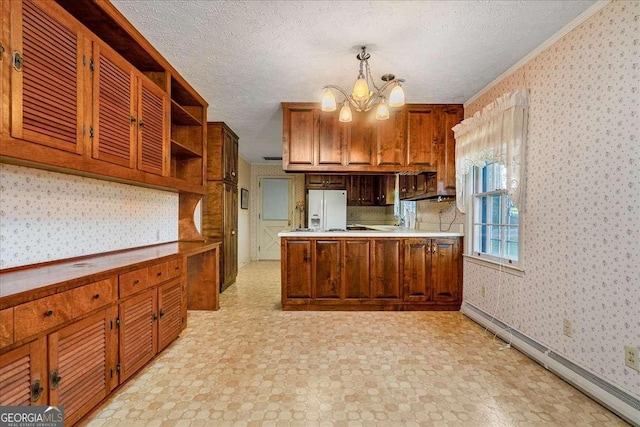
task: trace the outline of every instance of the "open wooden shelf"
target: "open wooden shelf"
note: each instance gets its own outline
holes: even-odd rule
[[[171,103],[171,119],[172,123],[180,125],[191,126],[202,126],[202,122],[198,119],[184,107],[180,105],[174,100],[172,98]],[[194,108],[200,108],[199,106]]]

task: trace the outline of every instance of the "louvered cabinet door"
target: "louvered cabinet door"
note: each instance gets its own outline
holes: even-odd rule
[[[107,46],[96,43],[94,47],[94,61],[95,65],[93,87],[94,98],[93,119],[94,136],[92,140],[92,154],[94,158],[129,167],[135,169],[135,160],[136,150],[135,141],[137,126],[137,120],[135,116],[134,68]]]
[[[182,329],[182,280],[178,280],[161,286],[158,289],[158,351],[161,351],[179,335]]]
[[[0,134],[4,135],[9,133],[10,126],[9,123],[10,119],[9,110],[9,87],[10,81],[9,76],[11,68],[10,62],[11,56],[11,51],[9,46],[10,34],[10,5],[9,0],[0,0]]]
[[[64,328],[48,336],[50,405],[63,405],[65,409],[65,422],[71,425],[77,421],[105,397],[117,384],[116,362],[117,348],[117,337],[114,323],[117,309],[112,307],[95,315]]]
[[[138,108],[138,150],[137,165],[138,169],[148,172],[160,175],[165,175],[168,169],[166,163],[167,159],[166,156],[168,139],[167,134],[168,111],[166,94],[157,86],[152,82],[141,75],[138,79],[140,86]]]
[[[148,362],[156,354],[157,348],[157,311],[157,289],[151,289],[135,297],[128,299],[120,304],[120,333],[119,337],[120,383],[126,380]]]
[[[11,2],[12,49],[22,56],[22,66],[12,67],[11,84],[11,135],[16,138],[79,154],[83,152],[84,95],[83,86],[83,48],[84,38],[81,32],[81,26],[53,2],[34,2],[27,0]]]
[[[15,406],[44,405],[48,403],[47,366],[46,339],[42,338],[0,355],[0,406]]]

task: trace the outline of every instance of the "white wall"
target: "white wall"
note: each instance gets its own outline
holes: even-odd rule
[[[465,116],[469,117],[499,96],[518,87],[530,89],[526,185],[523,226],[524,277],[518,277],[476,264],[466,259],[464,265],[464,299],[588,370],[635,394],[640,395],[639,373],[624,366],[623,349],[624,344],[640,346],[640,287],[638,266],[640,262],[640,182],[638,147],[638,97],[640,53],[637,45],[639,2],[620,2],[611,3],[568,34],[465,106]],[[569,319],[573,326],[573,338],[563,335],[563,319]],[[483,286],[487,290],[484,298],[480,292]]]
[[[238,268],[241,268],[251,260],[251,216],[250,218],[251,200],[250,203],[249,209],[241,209],[240,202],[240,192],[242,188],[247,189],[251,189],[251,165],[239,156],[238,169],[238,249]]]
[[[88,178],[5,164],[0,164],[0,268],[8,268],[172,241],[178,239],[178,194],[174,193]]]

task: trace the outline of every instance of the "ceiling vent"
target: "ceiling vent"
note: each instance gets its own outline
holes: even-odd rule
[[[266,161],[282,161],[282,157],[272,156],[266,156],[262,158]]]

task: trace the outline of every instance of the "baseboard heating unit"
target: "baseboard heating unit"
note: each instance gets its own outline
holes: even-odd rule
[[[487,329],[523,353],[580,390],[634,426],[640,427],[640,399],[615,385],[568,360],[559,354],[512,328],[508,325],[495,319],[474,305],[464,302],[460,311],[469,318]]]

